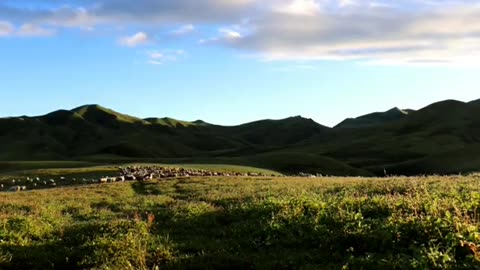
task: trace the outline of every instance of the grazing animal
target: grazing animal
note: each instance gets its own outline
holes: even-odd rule
[[[4,185],[2,184],[0,184],[0,189],[3,190],[4,189]]]
[[[11,192],[17,192],[21,190],[21,187],[19,186],[13,186],[9,188],[8,191]]]
[[[126,178],[126,180],[136,180],[136,177],[132,175],[128,175],[124,178]]]
[[[27,190],[27,187],[26,186],[22,186],[21,185],[20,190],[23,191]]]
[[[100,178],[99,181],[99,183],[107,183],[108,182],[108,178],[106,177],[102,178]]]

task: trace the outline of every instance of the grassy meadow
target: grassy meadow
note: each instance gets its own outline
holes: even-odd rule
[[[228,178],[214,177],[182,178],[142,183],[134,182],[58,187],[52,189],[0,194],[0,269],[480,269],[480,178],[473,176],[372,179],[364,178],[338,178],[234,177]]]

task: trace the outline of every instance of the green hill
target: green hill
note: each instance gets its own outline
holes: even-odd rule
[[[76,113],[82,117],[86,120],[98,124],[108,126],[112,126],[117,127],[120,123],[139,124],[148,124],[148,122],[144,120],[134,117],[116,112],[98,105],[86,105],[73,109],[72,112]]]
[[[7,161],[21,160],[25,161],[46,160],[68,161],[78,160],[102,162],[113,162],[119,160],[142,160],[167,162],[172,161],[223,163],[254,166],[277,170],[287,173],[307,172],[334,175],[383,175],[385,170],[392,174],[454,173],[480,170],[480,162],[476,157],[476,149],[480,149],[480,101],[474,101],[467,103],[451,100],[433,104],[417,111],[394,109],[381,113],[374,113],[346,120],[333,128],[328,128],[313,121],[299,116],[278,120],[263,120],[236,126],[221,126],[209,124],[201,120],[190,122],[167,118],[152,118],[142,119],[116,112],[98,105],[89,105],[70,110],[59,110],[43,116],[0,118],[0,160]]]
[[[415,111],[409,110],[402,110],[398,108],[394,108],[385,112],[378,112],[361,116],[357,118],[350,118],[345,120],[336,126],[336,128],[360,128],[378,125],[385,124],[394,121],[402,119],[410,114]]]
[[[161,125],[169,127],[186,127],[194,125],[197,123],[178,120],[171,118],[166,117],[164,118],[149,118],[143,119],[146,121],[152,124]]]

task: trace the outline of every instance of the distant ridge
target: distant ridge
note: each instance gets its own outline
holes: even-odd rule
[[[111,124],[116,122],[116,121],[125,123],[129,123],[148,124],[145,120],[131,116],[119,113],[96,104],[91,105],[87,105],[76,108],[70,111],[77,113],[85,119],[92,122],[102,124]]]
[[[277,120],[261,120],[235,126],[212,125],[201,120],[189,122],[166,117],[142,119],[117,112],[99,105],[86,105],[70,110],[60,110],[41,116],[0,118],[0,160],[79,160],[102,163],[131,161],[215,163],[244,165],[267,168],[286,173],[306,172],[333,175],[388,175],[445,174],[475,171],[480,170],[480,99],[466,103],[454,100],[445,100],[425,107],[417,111],[397,108],[345,120],[334,128],[324,126],[310,119],[298,116]]]
[[[155,125],[159,125],[171,127],[187,127],[197,125],[196,123],[192,122],[183,121],[171,118],[165,117],[163,118],[149,118],[143,119],[146,121],[150,123]]]
[[[384,112],[378,112],[369,114],[355,118],[350,118],[345,120],[336,126],[334,128],[361,128],[384,124],[394,121],[399,120],[405,117],[414,112],[414,110],[407,109],[403,110],[396,107]]]

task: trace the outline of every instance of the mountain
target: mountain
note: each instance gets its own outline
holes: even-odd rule
[[[236,126],[225,126],[213,125],[200,120],[191,122],[167,118],[149,118],[143,119],[119,113],[98,105],[88,105],[69,110],[60,110],[41,116],[0,118],[0,160],[80,160],[104,163],[132,161],[169,162],[194,162],[225,163],[263,167],[289,173],[307,172],[334,175],[384,175],[385,170],[389,174],[446,174],[480,170],[480,100],[467,103],[453,100],[448,100],[432,104],[417,111],[394,108],[385,112],[379,112],[345,120],[334,128],[329,128],[309,119],[300,116],[277,120],[262,120]]]
[[[86,105],[74,109],[70,112],[76,113],[84,119],[91,122],[104,126],[117,126],[121,124],[148,124],[148,122],[144,120],[134,117],[116,112],[112,110],[103,107],[99,105]]]
[[[396,107],[385,112],[378,112],[369,114],[355,118],[349,118],[345,120],[336,126],[336,128],[360,128],[378,125],[385,124],[394,121],[399,120],[405,117],[414,112],[413,110],[402,110]]]
[[[164,118],[149,118],[143,119],[146,121],[152,124],[156,125],[160,125],[170,127],[174,127],[172,128],[179,127],[187,127],[197,125],[202,125],[201,123],[197,122],[190,122],[178,120],[171,118],[166,117]]]
[[[480,149],[480,103],[468,103],[452,100],[446,100],[428,106],[422,109],[409,114],[405,117],[382,124],[353,129],[334,128],[327,138],[318,139],[300,150],[318,153],[330,157],[356,168],[363,169],[378,175],[382,175],[385,169],[387,173],[409,175],[438,173],[442,174],[475,171],[480,170],[480,158],[477,157],[475,149]]]

